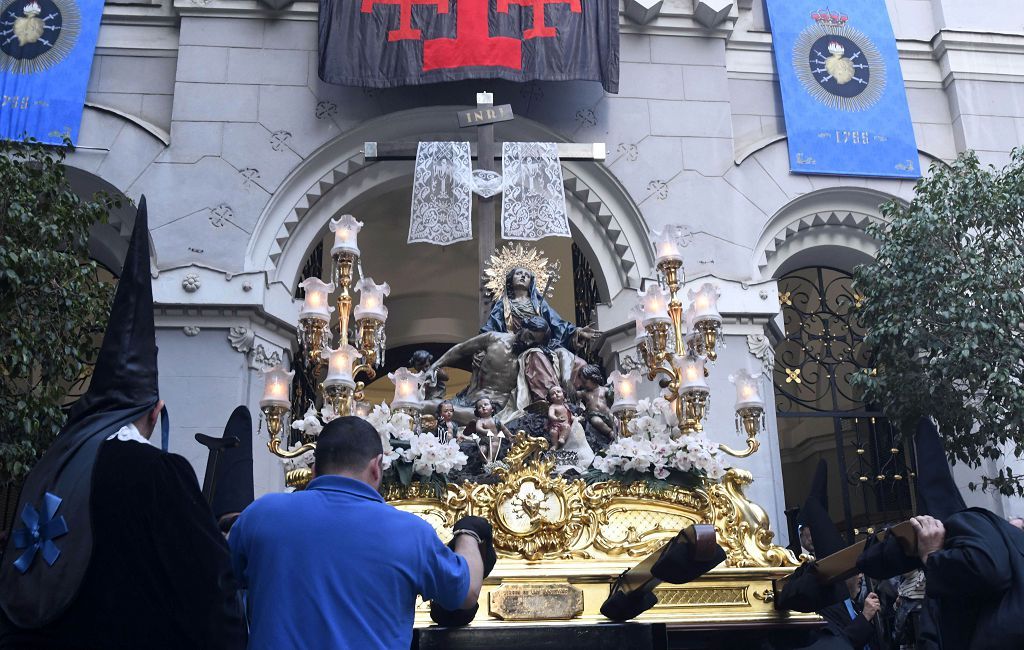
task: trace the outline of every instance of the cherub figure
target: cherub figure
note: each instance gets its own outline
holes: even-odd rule
[[[463,437],[454,421],[454,416],[455,412],[454,405],[450,400],[444,400],[438,406],[436,410],[436,416],[437,422],[436,435],[442,443],[446,443],[452,439],[456,438],[461,441]]]
[[[554,386],[548,389],[547,398],[550,405],[548,411],[548,431],[552,450],[558,450],[564,447],[569,437],[573,422],[573,415],[566,404],[564,390],[559,386]]]
[[[432,354],[425,350],[417,350],[412,355],[407,365],[412,371],[425,373],[423,384],[423,400],[438,399],[445,399],[446,387],[449,376],[442,367],[431,371],[430,367],[434,359]]]
[[[605,380],[600,368],[593,364],[588,364],[578,371],[582,386],[578,394],[584,405],[584,419],[601,435],[611,439],[614,423],[614,417],[610,410],[611,392],[604,384]]]
[[[481,398],[475,403],[474,410],[475,420],[471,421],[465,429],[465,434],[476,434],[479,438],[480,449],[485,461],[489,464],[495,462],[501,450],[502,438],[511,438],[511,433],[493,414],[494,408],[489,398]]]

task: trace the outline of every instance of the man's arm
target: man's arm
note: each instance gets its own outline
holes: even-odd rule
[[[489,343],[492,337],[492,333],[482,333],[455,345],[448,350],[437,360],[429,367],[433,370],[440,369],[447,366],[456,366],[461,361],[468,358],[471,359],[473,355],[485,349]]]
[[[948,529],[930,517],[916,517],[911,520],[918,534],[919,556],[925,565],[926,585],[926,595],[934,597],[954,596],[959,598],[979,596],[991,597],[1008,589],[1012,581],[1008,550],[1002,540],[984,517],[966,511],[947,520]]]
[[[465,599],[460,606],[461,609],[470,609],[477,604],[482,586],[483,574],[483,562],[480,554],[478,541],[468,535],[458,535],[455,540],[454,551],[465,559],[469,569],[470,579],[469,589]]]

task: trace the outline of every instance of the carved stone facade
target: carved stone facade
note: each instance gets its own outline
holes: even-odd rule
[[[382,205],[360,237],[385,228],[401,233],[407,213],[411,163],[371,163],[360,155],[363,141],[442,139],[456,134],[451,104],[472,105],[476,91],[492,90],[497,103],[511,103],[517,119],[497,126],[498,138],[607,143],[607,162],[563,164],[573,238],[592,266],[601,296],[596,326],[613,333],[601,355],[608,366],[633,349],[630,310],[643,278],[655,275],[647,230],[678,222],[689,232],[684,270],[689,278],[712,274],[722,280],[726,346],[719,368],[769,366],[772,350],[765,337],[779,307],[774,281],[787,264],[867,259],[874,249],[862,226],[880,217],[877,205],[887,198],[909,199],[914,185],[906,181],[790,175],[782,113],[763,4],[760,0],[628,4],[622,20],[621,93],[608,96],[597,83],[464,83],[375,91],[325,85],[316,78],[316,3],[297,3],[274,13],[257,4],[191,0],[137,5],[108,4],[101,32],[78,147],[68,160],[98,187],[112,187],[133,199],[147,195],[154,248],[156,300],[160,306],[162,395],[177,414],[172,450],[187,454],[201,476],[206,456],[191,439],[195,431],[219,434],[233,406],[244,402],[255,411],[262,385],[259,370],[289,356],[297,310],[293,289],[311,248],[325,236],[327,221],[347,208],[372,211],[374,200]],[[1005,0],[983,13],[958,0],[889,0],[923,169],[970,147],[985,161],[1000,164],[1024,133],[1024,36],[1006,33],[1005,25],[1024,21],[1024,6]],[[454,343],[479,325],[457,314],[475,312],[475,277],[452,275],[442,291],[411,283],[393,294],[389,344]],[[737,464],[754,479],[746,494],[765,508],[777,532],[784,508],[775,424],[770,420],[760,453]],[[707,428],[721,443],[734,444],[728,372],[715,372],[711,382],[718,399]],[[400,272],[401,277],[438,278],[459,256],[381,247],[365,256],[399,266],[409,259],[445,260],[436,273]],[[259,491],[282,488],[280,465],[257,459]],[[130,228],[104,229],[110,251],[122,250]],[[258,459],[266,439],[256,436]]]

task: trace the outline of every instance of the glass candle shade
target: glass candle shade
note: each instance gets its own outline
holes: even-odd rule
[[[391,409],[416,408],[420,405],[420,386],[424,378],[423,373],[412,372],[407,368],[402,367],[387,376],[395,385],[394,397],[391,405]]]
[[[299,315],[299,319],[311,318],[323,321],[329,322],[334,308],[329,305],[329,296],[336,289],[333,283],[328,284],[316,277],[309,277],[302,281],[299,286],[304,289],[305,295],[304,302]]]
[[[364,223],[358,221],[351,215],[346,214],[335,220],[331,221],[329,227],[331,231],[335,233],[335,239],[331,251],[332,256],[337,256],[340,254],[349,254],[359,258],[360,253],[357,242],[358,234]]]
[[[737,411],[747,408],[759,408],[763,409],[765,403],[761,393],[761,388],[760,373],[755,373],[743,368],[731,378],[736,386],[736,402],[735,407]]]
[[[683,257],[680,248],[679,226],[666,226],[660,231],[656,230],[651,232],[650,237],[656,253],[656,264],[660,265],[664,263],[677,262],[683,262]]]
[[[659,285],[652,285],[645,291],[638,292],[643,308],[643,317],[642,322],[645,327],[658,323],[667,323],[671,322],[667,309],[668,307],[668,299],[663,288]]]
[[[720,295],[718,288],[714,284],[708,283],[704,283],[697,291],[691,290],[688,293],[688,297],[692,302],[691,307],[694,321],[705,321],[709,320],[721,322],[722,318],[718,310],[718,299]]]
[[[613,413],[629,410],[636,410],[638,403],[638,390],[641,377],[639,372],[635,369],[625,374],[617,370],[609,374],[608,384],[613,386],[614,400],[611,409]]]
[[[703,358],[695,355],[676,355],[673,360],[673,364],[680,373],[681,377],[680,388],[681,393],[688,391],[708,392],[709,388],[705,376],[705,363]]]
[[[265,388],[263,397],[260,401],[260,407],[280,407],[291,408],[290,392],[292,379],[295,371],[287,371],[279,364],[264,371]]]
[[[334,386],[339,385],[354,389],[355,383],[352,371],[353,367],[361,355],[360,351],[347,343],[336,349],[324,352],[324,356],[329,357],[327,376],[323,382],[324,386]]]
[[[369,277],[363,277],[356,285],[356,290],[360,292],[360,300],[354,311],[354,316],[357,321],[369,318],[383,322],[387,321],[388,310],[384,303],[384,298],[390,294],[390,287],[387,283],[377,284]]]

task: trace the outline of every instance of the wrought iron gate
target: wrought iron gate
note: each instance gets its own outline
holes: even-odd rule
[[[879,410],[862,402],[860,392],[849,382],[852,375],[871,367],[870,353],[864,341],[865,330],[856,317],[856,310],[863,298],[854,291],[850,274],[828,267],[811,267],[797,270],[778,280],[784,324],[784,337],[777,343],[774,376],[775,399],[783,454],[783,477],[786,481],[786,456],[797,457],[795,452],[827,458],[832,474],[840,477],[842,512],[831,513],[851,543],[859,535],[886,523],[902,520],[913,512],[910,462],[893,428]],[[808,460],[790,460],[791,474],[798,464]],[[797,502],[787,493],[787,506],[798,506]],[[799,468],[806,477],[806,466]]]

